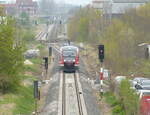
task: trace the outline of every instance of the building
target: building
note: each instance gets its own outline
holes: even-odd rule
[[[35,16],[37,13],[38,7],[37,2],[30,0],[16,0],[15,6],[16,4],[17,13],[18,15],[25,12],[26,13],[30,16]]]
[[[119,14],[117,15],[123,14],[128,10],[134,8],[136,8],[149,2],[150,2],[150,0],[93,0],[91,6],[96,9],[100,9],[105,14],[112,13],[110,14],[115,15]]]
[[[93,0],[92,3],[92,5],[91,6],[96,9],[102,10],[103,8],[103,4],[104,0]]]
[[[16,9],[15,4],[0,4],[0,7],[4,9],[4,14],[9,15],[15,15],[16,13]]]
[[[112,14],[123,14],[128,10],[134,8],[138,8],[138,7],[147,3],[150,2],[150,0],[112,0]]]
[[[16,3],[12,4],[9,4],[5,2],[1,1],[0,2],[0,7],[3,7],[4,9],[5,14],[7,15],[18,16],[22,13],[26,13],[31,17],[35,16],[36,14],[37,16],[38,7],[37,2],[30,0],[16,0]]]

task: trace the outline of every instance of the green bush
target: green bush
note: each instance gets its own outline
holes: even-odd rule
[[[116,105],[113,109],[112,111],[114,115],[119,114],[120,115],[124,115],[120,113],[124,113],[124,111],[122,107],[120,106],[122,105]]]
[[[45,46],[41,44],[40,44],[36,47],[41,50],[42,48],[43,50]]]
[[[103,95],[106,97],[106,102],[110,104],[112,107],[118,104],[119,104],[119,102],[116,98],[113,93],[108,92]]]
[[[5,93],[11,91],[15,89],[14,87],[15,87],[19,84],[19,80],[18,75],[22,72],[23,66],[23,48],[24,50],[22,40],[20,38],[16,37],[17,31],[16,25],[15,24],[15,20],[11,18],[5,18],[3,21],[5,22],[1,22],[0,29],[0,92]],[[6,21],[8,23],[5,23]]]
[[[119,91],[121,103],[123,106],[125,110],[126,115],[136,115],[138,114],[139,104],[139,98],[138,96],[133,89],[130,89],[130,84],[128,80],[123,80],[120,85],[120,87]]]

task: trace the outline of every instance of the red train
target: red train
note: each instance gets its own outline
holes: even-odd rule
[[[61,69],[65,72],[74,72],[78,69],[79,63],[79,51],[78,47],[74,46],[67,45],[69,46],[64,46],[60,48],[60,54],[61,52],[60,57],[60,62],[59,62]]]

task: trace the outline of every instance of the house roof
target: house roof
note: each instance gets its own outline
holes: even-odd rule
[[[15,4],[0,4],[1,7],[15,7]]]
[[[28,0],[16,0],[16,5],[21,6],[37,6],[37,2],[36,1]]]
[[[143,3],[150,2],[150,0],[111,0],[115,3]]]

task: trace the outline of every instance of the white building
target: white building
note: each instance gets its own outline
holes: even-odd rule
[[[140,6],[145,4],[150,1],[150,0],[112,0],[112,14],[122,14],[126,12],[128,10],[134,8],[138,8]]]
[[[110,13],[113,14],[122,14],[126,12],[124,11],[134,8],[136,8],[149,2],[150,2],[150,0],[93,0],[91,5],[93,8],[102,10],[104,14]]]

